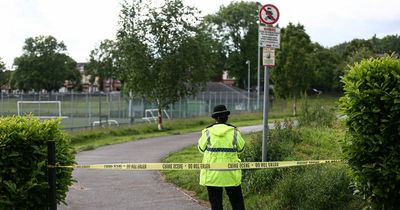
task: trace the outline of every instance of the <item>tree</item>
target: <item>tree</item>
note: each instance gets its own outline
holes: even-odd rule
[[[114,41],[106,39],[107,40],[102,41],[98,47],[91,51],[89,64],[85,67],[86,74],[91,75],[90,81],[92,84],[95,82],[95,78],[98,77],[99,82],[99,90],[102,91],[104,90],[104,80],[109,79],[115,79],[117,75],[116,75],[115,56],[116,52],[115,51],[115,45]]]
[[[204,87],[205,83],[211,76],[209,60],[211,60],[210,53],[211,45],[206,35],[201,32],[197,26],[198,20],[195,9],[190,7],[184,6],[181,0],[168,0],[159,8],[151,8],[148,1],[144,2],[136,0],[130,4],[126,2],[122,5],[120,28],[117,35],[117,56],[116,65],[118,69],[119,78],[125,82],[125,91],[132,91],[141,96],[146,100],[157,104],[158,114],[158,128],[162,130],[162,112],[167,106],[176,102],[181,98],[195,94]]]
[[[5,71],[0,71],[0,91],[4,85],[5,86],[8,87],[6,86],[10,85],[11,77],[12,79],[12,73],[14,72],[7,70]]]
[[[271,77],[274,83],[277,95],[284,98],[293,97],[294,101],[293,108],[293,115],[295,116],[297,111],[296,104],[296,100],[300,95],[304,93],[311,83],[315,67],[313,62],[312,51],[313,49],[310,38],[305,31],[304,26],[299,24],[295,25],[289,22],[289,25],[281,30],[281,48],[277,52],[276,68],[271,70]]]
[[[39,37],[29,38],[25,39],[25,44],[23,48],[24,52],[20,57],[15,58],[14,63],[17,67],[12,80],[12,84],[17,88],[23,90],[33,90],[37,91],[46,90],[50,92],[52,90],[56,91],[63,86],[66,80],[71,82],[76,85],[80,82],[80,73],[76,66],[76,62],[66,54],[66,47],[63,42],[58,42],[53,36],[37,36]]]
[[[398,35],[388,35],[379,40],[379,46],[374,46],[374,47],[378,53],[387,53],[392,54],[390,53],[395,53],[399,54],[400,52],[400,36]],[[372,39],[376,38],[375,35]]]
[[[399,130],[400,126],[400,94],[399,90],[400,84],[400,60],[394,56],[390,56],[386,55],[385,57],[365,59],[352,65],[343,77],[344,88],[345,94],[339,101],[340,108],[346,116],[347,134],[344,142],[343,149],[345,159],[351,170],[351,175],[354,181],[355,193],[361,194],[369,203],[374,209],[391,210],[398,209],[400,204],[400,157],[399,153],[400,149],[399,138],[400,140],[400,134]]]
[[[317,43],[314,43],[313,46],[312,58],[315,66],[314,73],[312,80],[312,82],[310,86],[319,90],[328,91],[332,91],[334,87],[335,81],[335,74],[338,70],[340,61],[339,56],[335,51],[328,49],[323,47]]]
[[[4,62],[3,63],[1,56],[0,59],[0,71],[4,71],[6,68]]]
[[[4,63],[0,57],[0,91],[2,87],[2,86],[6,85],[10,83],[11,73],[11,71],[7,71]]]
[[[353,65],[356,62],[375,56],[375,50],[373,46],[373,41],[360,39],[353,39],[352,41],[343,43],[332,48],[332,50],[338,52],[340,60],[337,70],[335,74],[334,88],[337,90],[342,91],[341,77],[348,71],[348,67]]]
[[[211,34],[213,39],[219,42],[222,47],[222,55],[226,56],[226,58],[220,60],[225,60],[224,69],[227,69],[230,75],[236,78],[237,84],[241,87],[246,87],[247,75],[247,65],[245,65],[246,61],[249,60],[255,70],[257,66],[258,25],[257,21],[258,19],[258,3],[254,2],[247,2],[241,1],[239,2],[233,2],[226,6],[222,6],[216,14],[209,15],[204,18],[204,23],[209,34]],[[252,70],[251,75],[252,81],[257,80],[257,71]]]

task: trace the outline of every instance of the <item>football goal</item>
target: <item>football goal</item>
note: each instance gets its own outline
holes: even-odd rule
[[[143,120],[148,122],[151,123],[151,121],[157,122],[158,113],[158,109],[146,109],[145,112],[145,116],[141,118],[143,119]],[[163,111],[162,109],[162,113],[166,116],[164,117],[167,117],[167,119],[170,119],[170,117],[165,109]]]
[[[41,119],[63,118],[68,118],[67,116],[63,116],[62,114],[61,101],[17,101],[17,110],[18,116],[27,115],[31,114]]]

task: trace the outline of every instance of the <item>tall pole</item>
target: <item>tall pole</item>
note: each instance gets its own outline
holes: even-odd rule
[[[268,68],[269,67],[265,66],[264,75],[264,95],[263,118],[263,132],[262,151],[262,161],[265,162],[267,161],[267,153],[268,147],[267,149],[268,141],[268,135],[269,131],[268,124],[268,116],[269,96],[269,75]]]
[[[247,111],[250,111],[250,60],[248,60],[247,59],[246,64],[248,64],[248,80],[247,85],[248,83],[247,87],[248,85],[247,92]]]
[[[260,102],[260,88],[261,90],[260,83],[260,45],[259,47],[260,43],[260,39],[258,37],[257,50],[257,110],[259,110]],[[259,31],[259,26],[257,30]],[[259,32],[258,33],[259,35]]]

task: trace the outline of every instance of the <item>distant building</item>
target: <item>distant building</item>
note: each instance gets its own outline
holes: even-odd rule
[[[227,85],[233,86],[235,84],[236,80],[236,78],[229,75],[228,71],[223,71],[222,80],[221,82]]]
[[[88,64],[83,62],[81,63],[77,63],[77,67],[81,75],[81,86],[82,92],[88,92],[86,93],[96,92],[100,91],[99,87],[100,87],[99,81],[100,83],[99,77],[95,78],[93,83],[90,82],[92,77],[92,75],[87,75],[85,71],[85,65]],[[121,88],[121,83],[119,80],[111,79],[105,79],[102,85],[104,90],[102,90],[108,92],[115,91],[119,91]],[[66,81],[63,88],[60,89],[60,92],[64,92],[68,90],[72,89],[75,87],[70,82]]]

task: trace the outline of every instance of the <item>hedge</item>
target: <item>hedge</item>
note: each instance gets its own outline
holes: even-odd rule
[[[375,209],[399,209],[400,203],[400,60],[393,56],[386,56],[379,58],[364,60],[350,67],[350,69],[343,78],[345,95],[340,100],[340,105],[341,109],[347,117],[346,124],[348,128],[347,137],[343,149],[347,161],[351,169],[354,180],[355,193],[359,193],[368,200],[369,206]]]
[[[59,120],[51,120],[41,121],[31,115],[26,117],[12,117],[0,118],[0,209],[47,209],[48,202],[47,197],[48,186],[47,179],[47,141],[55,141],[56,145],[56,161],[62,165],[70,165],[75,163],[74,158],[74,151],[69,142],[67,135],[60,129]],[[57,203],[64,202],[68,191],[68,188],[73,182],[71,169],[63,169],[59,168],[57,171],[57,180],[56,184],[57,190]]]

